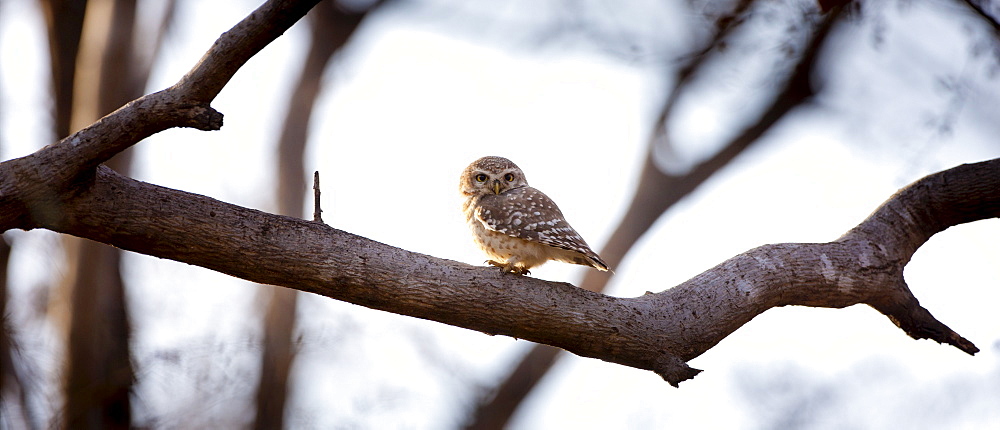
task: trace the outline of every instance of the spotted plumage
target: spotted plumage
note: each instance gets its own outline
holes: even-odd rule
[[[531,268],[552,260],[593,267],[605,272],[609,268],[568,223],[560,210],[550,198],[540,191],[529,186],[522,171],[507,158],[490,156],[477,159],[464,170],[460,182],[460,191],[465,197],[463,210],[476,243],[492,259],[486,262],[508,272],[519,274],[527,274]]]

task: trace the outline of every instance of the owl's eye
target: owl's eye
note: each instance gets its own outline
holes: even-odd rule
[[[475,176],[475,180],[478,182],[485,182],[488,178],[489,177],[485,174],[481,173]]]
[[[513,174],[511,173],[507,173],[504,177],[505,180],[509,182],[512,182],[514,179],[515,178]]]

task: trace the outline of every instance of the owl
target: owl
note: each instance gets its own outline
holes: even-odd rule
[[[530,269],[551,260],[589,266],[605,272],[609,267],[587,244],[584,240],[568,223],[560,210],[552,200],[540,191],[529,186],[521,169],[507,158],[488,156],[474,161],[464,171],[461,176],[459,189],[464,198],[463,211],[476,243],[491,259],[486,262],[504,271],[521,275],[528,274]]]

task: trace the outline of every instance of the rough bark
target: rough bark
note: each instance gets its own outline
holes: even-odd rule
[[[22,158],[0,163],[0,228],[44,228],[94,240],[144,254],[188,263],[256,282],[288,287],[380,310],[427,319],[492,334],[500,334],[556,346],[579,355],[653,371],[674,385],[699,373],[684,362],[702,354],[752,318],[772,307],[794,305],[838,308],[860,303],[872,305],[914,338],[929,338],[972,354],[979,349],[930,315],[904,285],[902,270],[916,249],[934,234],[952,225],[1000,216],[1000,159],[959,166],[921,179],[895,195],[858,226],[834,242],[815,244],[774,244],[746,251],[675,287],[633,298],[610,297],[566,284],[513,275],[403,250],[313,222],[251,210],[203,196],[132,180],[98,164],[147,133],[164,126],[218,127],[218,115],[206,105],[228,77],[246,58],[229,58],[257,52],[243,48],[217,49],[227,41],[254,40],[258,50],[267,42],[242,33],[278,35],[310,6],[288,1],[268,3],[222,37],[194,71],[173,88],[143,97],[62,142]],[[652,291],[670,286],[649,286]]]
[[[816,244],[774,244],[749,250],[673,288],[635,298],[614,298],[560,283],[507,275],[488,268],[477,267],[399,249],[313,222],[264,213],[193,194],[139,182],[100,167],[90,184],[65,202],[61,218],[42,227],[95,240],[141,253],[197,265],[256,282],[284,286],[386,311],[556,346],[578,354],[655,372],[674,385],[699,373],[684,362],[698,356],[754,317],[772,307],[794,305],[838,308],[860,303],[872,305],[915,338],[929,338],[974,354],[978,349],[929,315],[907,289],[901,271],[916,249],[933,234],[951,225],[1000,216],[1000,163],[999,159],[957,167],[925,178],[898,193],[860,225],[835,242]]]

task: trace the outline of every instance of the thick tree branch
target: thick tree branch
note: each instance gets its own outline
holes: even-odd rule
[[[957,167],[925,178],[896,194],[858,227],[832,243],[767,245],[743,253],[675,287],[635,298],[613,298],[564,284],[508,275],[497,271],[410,252],[312,222],[234,206],[210,198],[135,181],[101,166],[90,187],[67,200],[60,221],[42,227],[107,243],[136,252],[189,263],[257,282],[289,287],[380,310],[446,323],[490,334],[501,334],[559,347],[577,354],[653,371],[674,385],[699,373],[684,363],[702,354],[752,318],[772,307],[794,305],[840,308],[864,302],[880,310],[912,336],[951,344],[970,354],[978,349],[924,311],[902,282],[902,269],[919,245],[932,234],[954,224],[1000,216],[1000,159]]]

